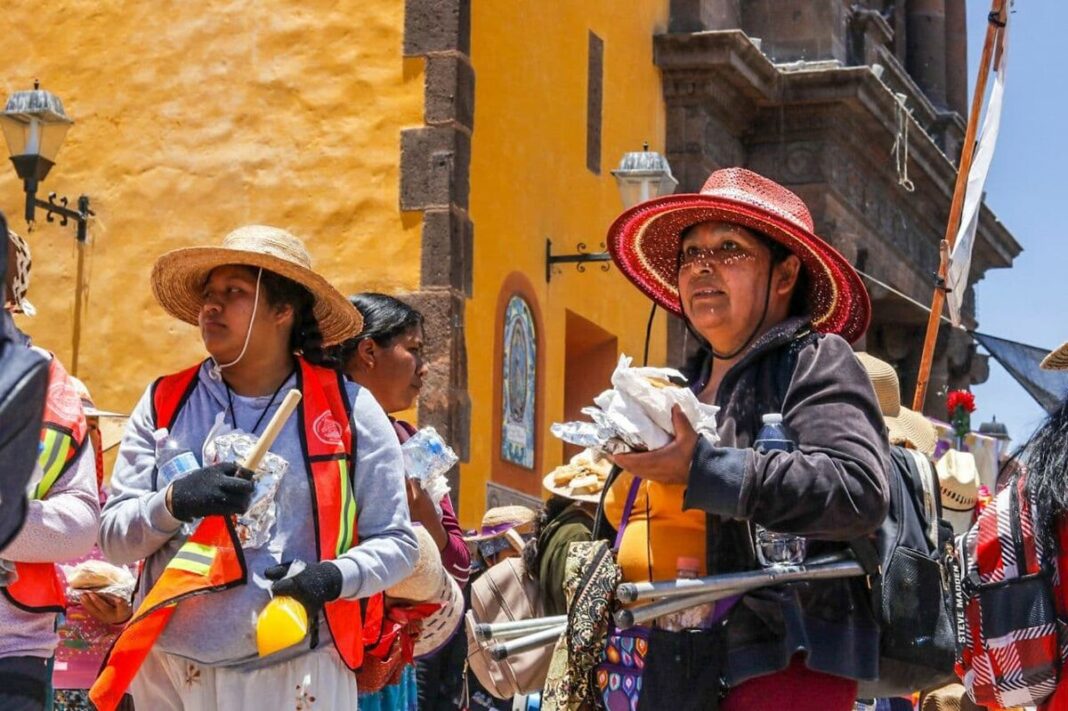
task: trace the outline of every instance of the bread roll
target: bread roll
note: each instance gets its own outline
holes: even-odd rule
[[[81,590],[94,590],[123,583],[127,574],[124,570],[104,561],[96,560],[88,560],[77,565],[68,577],[68,583],[71,588]]]

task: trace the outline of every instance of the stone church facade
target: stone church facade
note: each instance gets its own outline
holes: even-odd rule
[[[710,171],[728,165],[744,165],[777,180],[801,195],[812,209],[818,233],[840,250],[859,270],[921,303],[929,304],[954,185],[968,106],[964,0],[868,0],[780,0],[770,3],[735,0],[672,0],[669,31],[654,37],[654,60],[662,72],[667,115],[666,154],[680,183],[679,191],[697,191]],[[896,365],[908,400],[914,386],[927,322],[927,312],[867,278],[875,316],[862,347]],[[944,326],[940,334],[925,410],[935,415],[942,410],[940,392],[985,381],[988,367],[967,334]],[[984,206],[972,266],[972,285],[989,269],[1009,267],[1021,249],[1007,229]],[[907,182],[891,150],[898,139],[907,143]],[[676,326],[668,336],[674,353],[685,348],[685,330]],[[966,326],[976,326],[974,288],[966,296]]]

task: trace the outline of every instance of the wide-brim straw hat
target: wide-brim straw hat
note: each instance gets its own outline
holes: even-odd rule
[[[950,523],[955,533],[960,534],[970,527],[978,500],[979,476],[978,466],[972,453],[950,449],[935,463],[940,485],[943,518]]]
[[[463,594],[458,584],[442,567],[439,573],[441,581],[441,592],[434,601],[442,606],[420,622],[420,632],[414,647],[414,656],[418,658],[435,654],[450,641],[463,624],[464,602]]]
[[[420,632],[415,644],[414,655],[419,656],[432,654],[446,644],[459,628],[462,622],[464,602],[462,593],[458,585],[443,566],[439,550],[431,535],[423,526],[413,526],[418,544],[419,554],[416,565],[410,575],[386,591],[389,596],[415,603],[434,603],[441,606],[420,622]]]
[[[623,212],[609,228],[607,242],[612,258],[623,274],[656,303],[676,315],[683,316],[677,283],[680,233],[688,227],[701,222],[716,221],[742,225],[783,245],[799,258],[808,276],[807,302],[814,330],[837,334],[852,343],[867,330],[871,309],[868,293],[855,269],[840,253],[815,234],[811,214],[799,197],[773,181],[743,168],[729,168],[713,172],[699,193],[664,196],[641,203]]]
[[[524,534],[532,531],[536,513],[529,507],[514,505],[491,508],[484,514],[478,535],[464,537],[465,542],[474,543],[503,536],[514,529],[517,533]]]
[[[1040,365],[1042,369],[1051,370],[1068,370],[1068,342],[1066,342],[1058,348],[1051,352],[1042,360]]]
[[[865,352],[856,352],[856,356],[865,369],[873,386],[888,431],[889,439],[892,444],[909,444],[917,450],[929,456],[933,455],[937,446],[938,434],[933,424],[922,414],[901,405],[900,384],[896,371],[892,365]]]
[[[327,280],[312,270],[311,257],[302,241],[290,233],[277,227],[252,225],[239,228],[227,235],[219,247],[193,247],[174,250],[163,255],[155,262],[151,278],[154,295],[164,310],[179,320],[196,325],[203,302],[202,291],[207,278],[213,269],[227,265],[239,265],[263,269],[289,279],[307,289],[314,298],[314,312],[325,346],[333,345],[357,335],[362,329],[363,317]]]
[[[888,430],[891,444],[910,444],[918,451],[929,456],[933,456],[936,450],[938,439],[938,431],[930,420],[920,413],[902,406],[897,417],[884,417]]]

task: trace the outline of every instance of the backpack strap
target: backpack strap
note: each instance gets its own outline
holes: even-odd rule
[[[913,477],[918,483],[922,492],[923,509],[921,513],[924,519],[927,538],[932,550],[939,549],[939,538],[938,523],[940,516],[940,492],[936,484],[937,476],[928,457],[915,449],[902,448],[911,457],[916,466],[915,473],[909,470]]]

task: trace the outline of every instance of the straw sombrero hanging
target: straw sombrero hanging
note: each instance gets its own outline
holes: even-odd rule
[[[690,226],[704,221],[718,221],[741,225],[782,244],[799,258],[808,276],[807,302],[810,310],[813,328],[821,332],[838,334],[851,343],[864,334],[870,319],[870,298],[857,272],[841,254],[815,234],[811,214],[799,197],[775,182],[743,168],[729,168],[713,172],[699,193],[669,195],[641,203],[623,212],[610,227],[607,242],[613,260],[627,278],[659,305],[677,315],[682,315],[677,285],[678,257],[681,231]]]
[[[903,406],[901,402],[899,378],[892,365],[865,352],[854,353],[864,367],[871,382],[887,428],[890,444],[908,444],[929,457],[933,455],[936,449],[938,438],[937,430],[931,422],[922,414]]]
[[[362,316],[327,280],[312,270],[310,255],[302,241],[282,228],[252,225],[239,228],[228,234],[220,247],[193,247],[174,250],[161,256],[154,266],[151,279],[153,291],[157,300],[166,311],[179,320],[196,326],[203,301],[202,290],[210,271],[223,265],[240,265],[263,269],[289,279],[305,288],[314,297],[314,313],[323,338],[323,345],[333,345],[356,335],[362,330]]]

